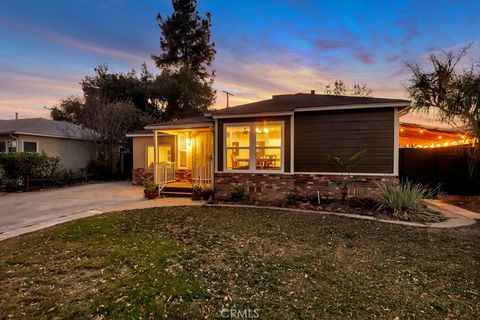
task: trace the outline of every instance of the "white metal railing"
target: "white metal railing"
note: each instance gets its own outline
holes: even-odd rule
[[[159,186],[159,191],[160,191],[164,188],[166,184],[175,180],[174,162],[163,162],[159,163],[155,163],[154,172],[154,179],[155,183]]]
[[[213,167],[211,162],[202,164],[196,166],[194,171],[193,174],[193,184],[203,186],[208,185],[212,185],[213,181]]]

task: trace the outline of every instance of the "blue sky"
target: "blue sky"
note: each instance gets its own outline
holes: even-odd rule
[[[218,51],[214,65],[217,74],[215,88],[219,91],[216,107],[225,107],[225,98],[221,90],[233,92],[232,105],[268,98],[273,94],[307,92],[313,89],[322,92],[325,85],[340,78],[351,84],[356,82],[365,83],[380,97],[406,97],[403,87],[409,76],[404,64],[405,60],[424,63],[428,54],[460,47],[474,41],[469,60],[480,59],[480,17],[480,1],[287,1],[215,1],[199,0],[200,13],[211,12],[213,21],[213,37]],[[92,74],[95,66],[105,63],[114,71],[126,71],[138,68],[144,60],[155,71],[150,55],[159,51],[160,30],[155,19],[157,11],[165,16],[171,13],[171,2],[163,0],[44,0],[40,1],[2,0],[0,4],[0,118],[9,119],[18,111],[21,117],[49,116],[43,106],[52,106],[64,97],[81,93],[78,83],[85,74]]]

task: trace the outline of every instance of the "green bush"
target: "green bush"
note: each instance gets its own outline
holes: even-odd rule
[[[236,202],[238,202],[243,201],[247,199],[247,195],[245,189],[242,187],[234,187],[229,191],[228,196],[229,201]]]
[[[152,179],[146,179],[143,181],[144,189],[150,191],[155,191],[157,187],[155,183]]]
[[[99,160],[93,159],[91,159],[87,164],[86,170],[90,179],[95,180],[108,180],[112,179],[112,175],[111,171],[105,163]]]
[[[49,157],[44,153],[29,153],[21,152],[19,153],[11,152],[9,153],[4,153],[0,154],[0,166],[2,169],[5,177],[11,179],[18,179],[27,177],[40,178],[47,178],[53,176],[61,167],[59,157]]]
[[[401,214],[407,215],[411,212],[422,212],[425,208],[423,201],[426,198],[431,198],[434,193],[432,189],[426,186],[424,186],[418,183],[413,183],[407,180],[398,183],[388,182],[377,183],[379,190],[376,192],[375,199],[379,206],[378,210],[383,210],[394,213],[394,215]]]

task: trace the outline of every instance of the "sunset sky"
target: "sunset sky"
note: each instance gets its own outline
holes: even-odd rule
[[[424,63],[428,54],[457,48],[474,41],[469,58],[469,63],[480,57],[480,1],[286,1],[213,1],[199,0],[199,10],[202,15],[207,11],[212,12],[213,26],[212,32],[217,51],[214,67],[217,73],[215,87],[218,91],[217,107],[225,107],[225,98],[221,90],[233,92],[232,105],[268,98],[273,94],[316,91],[322,93],[327,83],[342,79],[349,83],[367,83],[377,97],[407,98],[403,88],[409,76],[404,61]],[[100,64],[108,64],[111,70],[124,72],[140,66],[145,61],[156,72],[149,54],[158,53],[160,30],[155,19],[157,11],[165,16],[171,13],[171,2],[154,0],[41,0],[2,0],[0,4],[0,119],[13,118],[16,111],[22,117],[48,117],[48,111],[42,107],[54,105],[61,98],[81,93],[78,82],[84,75],[93,73],[93,68]]]

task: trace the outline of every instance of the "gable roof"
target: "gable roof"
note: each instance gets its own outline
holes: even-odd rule
[[[44,136],[73,139],[82,140],[90,140],[92,136],[93,131],[65,121],[59,121],[40,118],[25,118],[23,119],[0,120],[0,134],[22,134]]]
[[[400,99],[377,98],[369,97],[346,96],[299,93],[295,94],[275,95],[270,99],[213,111],[210,114],[214,117],[221,116],[249,114],[264,113],[275,113],[282,112],[289,113],[295,111],[307,111],[301,109],[316,108],[322,109],[335,108],[341,109],[355,106],[360,108],[363,106],[367,107],[371,106],[386,107],[408,107],[411,101]]]

